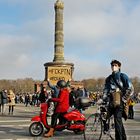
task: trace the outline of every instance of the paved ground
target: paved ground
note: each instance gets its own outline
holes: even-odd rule
[[[32,107],[30,106],[26,107],[22,104],[19,104],[15,106],[15,110],[14,115],[8,115],[8,109],[6,105],[5,115],[3,117],[0,113],[0,139],[3,140],[44,140],[46,139],[42,137],[44,136],[36,137],[31,137],[29,134],[29,133],[28,129],[31,122],[30,119],[34,116],[38,114],[39,114],[40,107]],[[129,140],[140,140],[140,104],[139,104],[135,106],[135,119],[133,120],[128,120],[125,122],[124,120],[124,123],[128,139]],[[60,132],[55,132],[55,134],[53,138],[49,138],[48,140],[64,140],[68,139],[73,140],[84,140],[83,135],[76,135],[72,132],[68,131],[64,131]],[[96,110],[95,109],[94,107],[93,107],[84,112],[86,115],[87,116]]]

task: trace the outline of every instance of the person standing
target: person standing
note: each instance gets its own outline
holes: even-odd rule
[[[0,91],[0,114],[2,111],[2,91]]]
[[[49,88],[52,88],[50,89],[54,91],[52,97],[57,98],[59,93],[59,87],[58,89],[57,85],[52,85],[49,80],[50,79],[47,79],[47,83]]]
[[[9,113],[10,114],[12,114],[13,115],[15,103],[15,93],[11,90],[9,90],[8,99]]]
[[[69,103],[71,107],[74,107],[75,105],[75,99],[76,91],[74,87],[72,87],[70,92],[69,95]]]
[[[26,93],[25,96],[25,106],[27,107],[30,102],[30,97],[28,93]]]
[[[122,120],[122,118],[123,116],[126,121],[127,117],[124,112],[125,106],[129,97],[132,92],[133,88],[133,86],[130,80],[126,74],[122,73],[121,72],[121,62],[120,62],[117,60],[112,60],[111,64],[112,74],[107,77],[105,81],[105,86],[103,92],[103,101],[107,102],[108,100],[109,104],[108,109],[108,113],[107,117],[114,115],[115,129],[115,139],[118,140],[127,140],[126,134],[125,131]],[[108,128],[106,123],[105,125],[104,123],[104,130],[106,130]],[[117,103],[119,104],[116,104]]]
[[[0,93],[0,111],[2,114],[3,116],[4,113],[5,105],[7,102],[7,90],[2,90]]]
[[[128,100],[129,112],[128,111],[129,115],[128,113],[128,119],[134,119],[134,110],[133,105],[134,107],[135,103],[131,98]]]
[[[52,95],[52,97],[57,98],[58,97],[60,88],[56,85],[58,84],[54,85],[51,84],[49,79],[47,79],[47,83],[49,88],[54,91]],[[66,83],[66,87],[69,87],[70,85],[70,83],[71,79],[69,79]],[[59,81],[60,81],[60,80],[59,79]]]
[[[41,91],[39,95],[39,99],[40,103],[45,103],[48,95],[45,87],[42,86]]]

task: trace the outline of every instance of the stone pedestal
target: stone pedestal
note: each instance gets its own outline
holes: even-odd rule
[[[45,68],[45,77],[44,81],[47,81],[45,80],[49,79],[51,84],[55,85],[56,84],[58,80],[63,80],[67,81],[71,79],[71,80],[73,79],[72,76],[74,69],[74,65],[73,63],[61,62],[49,62],[44,64]]]
[[[73,79],[72,76],[74,68],[74,64],[73,63],[69,63],[65,62],[64,55],[64,41],[63,24],[63,18],[64,2],[63,4],[62,0],[57,0],[54,6],[55,12],[55,35],[54,53],[54,57],[53,62],[49,62],[44,64],[45,68],[45,82],[48,78],[50,80],[51,84],[56,84],[57,81],[62,80],[69,81],[67,80]]]

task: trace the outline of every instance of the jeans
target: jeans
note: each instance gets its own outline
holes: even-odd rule
[[[55,113],[52,115],[51,122],[51,127],[54,128],[55,128],[55,127],[57,124],[57,119],[59,119],[59,124],[64,123],[62,122],[66,120],[63,118],[63,115],[66,113]]]
[[[122,120],[123,106],[121,102],[121,105],[116,107],[110,106],[109,105],[108,112],[108,117],[112,116],[113,114],[114,116],[115,130],[115,139],[118,140],[127,140],[126,134],[125,131]]]

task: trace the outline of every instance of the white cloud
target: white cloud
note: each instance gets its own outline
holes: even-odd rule
[[[140,38],[140,14],[140,5],[132,6],[130,11],[125,3],[120,0],[115,1],[109,0],[88,0],[84,1],[78,0],[73,0],[69,1],[64,1],[65,6],[64,11],[64,16],[65,57],[69,62],[73,62],[75,64],[74,77],[76,79],[83,79],[87,78],[105,76],[111,72],[109,64],[111,60],[115,58],[120,60],[123,64],[122,70],[126,71],[132,76],[139,75],[140,68],[137,62],[140,58],[139,54]],[[3,68],[1,69],[0,76],[2,78],[15,78],[27,76],[32,77],[36,79],[44,79],[44,68],[43,64],[53,60],[54,42],[54,4],[55,0],[51,1],[41,0],[42,1],[34,0],[29,1],[25,0],[5,0],[0,2],[1,4],[5,3],[8,5],[19,5],[25,8],[25,11],[20,11],[22,14],[20,23],[16,23],[16,21],[12,23],[6,22],[0,23],[0,63]],[[5,16],[10,16],[10,12],[9,15],[5,14]],[[9,68],[11,70],[9,73]]]
[[[28,66],[29,60],[28,56],[24,54],[20,54],[20,56],[18,57],[16,62],[15,63],[16,67],[21,67],[21,68],[25,66]]]

